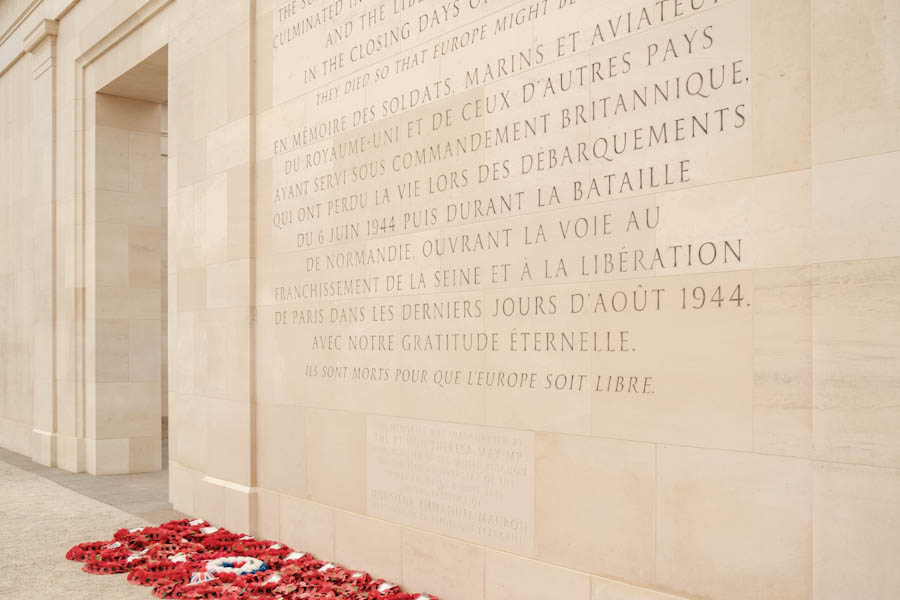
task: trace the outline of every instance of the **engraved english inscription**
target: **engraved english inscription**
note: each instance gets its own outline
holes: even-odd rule
[[[370,515],[474,542],[515,551],[529,552],[533,550],[534,433],[382,417],[369,417],[367,435],[367,511]]]

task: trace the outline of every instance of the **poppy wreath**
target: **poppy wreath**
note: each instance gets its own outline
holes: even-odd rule
[[[83,571],[93,574],[127,573],[127,580],[132,584],[151,587],[154,597],[189,600],[438,600],[434,595],[405,593],[396,584],[316,558],[270,540],[261,540],[214,527],[205,521],[184,519],[165,523],[159,526],[117,530],[110,541],[85,542],[69,549],[66,559],[84,563]]]

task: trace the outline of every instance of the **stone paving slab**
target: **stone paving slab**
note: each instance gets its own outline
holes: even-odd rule
[[[0,461],[0,569],[0,600],[54,599],[77,600],[151,600],[153,596],[148,588],[130,585],[123,575],[99,576],[82,572],[80,563],[66,561],[65,554],[71,546],[84,541],[110,538],[118,528],[148,525],[146,520],[63,486],[34,473]]]

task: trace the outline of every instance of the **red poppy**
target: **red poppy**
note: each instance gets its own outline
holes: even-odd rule
[[[322,561],[271,540],[260,540],[214,527],[205,521],[184,519],[152,527],[118,530],[110,541],[88,542],[76,545],[66,555],[67,559],[84,563],[83,571],[95,574],[128,573],[127,580],[133,584],[151,587],[154,595],[160,598],[176,598],[186,600],[438,600],[433,596],[405,593],[396,585],[381,579],[373,579],[369,574]],[[209,564],[214,561],[217,566],[228,565],[224,571]],[[257,569],[250,573],[241,571],[248,568]]]

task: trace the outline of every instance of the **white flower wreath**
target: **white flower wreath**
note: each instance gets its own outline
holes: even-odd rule
[[[207,563],[206,568],[207,572],[212,574],[217,573],[233,573],[237,575],[245,575],[266,570],[267,566],[262,560],[252,557],[238,556],[232,557],[224,557],[212,560]]]

